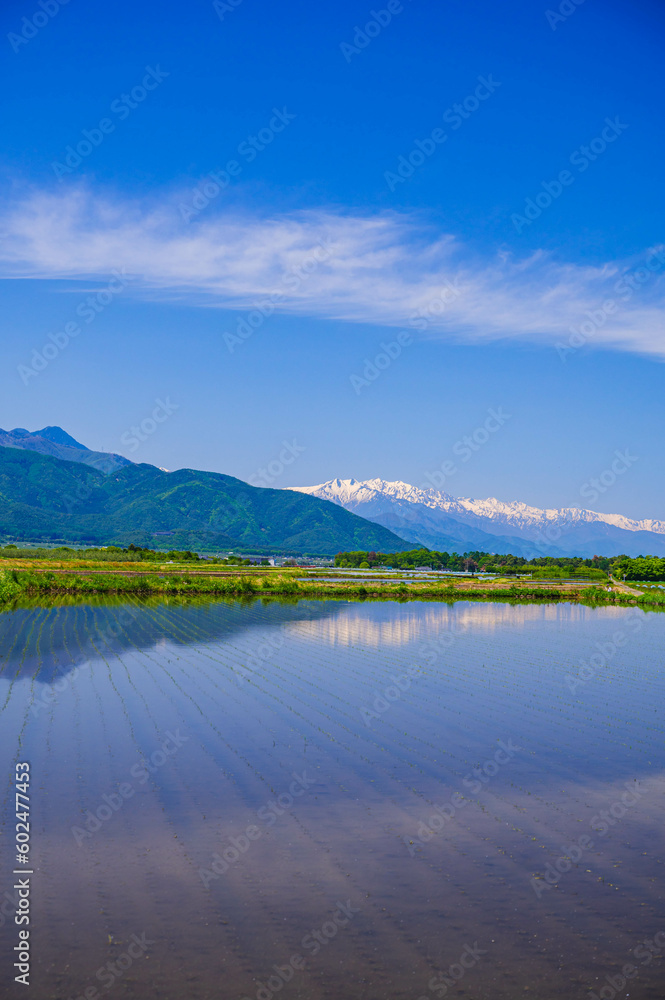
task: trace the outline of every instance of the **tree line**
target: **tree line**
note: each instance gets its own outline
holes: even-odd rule
[[[397,569],[415,569],[420,567],[456,571],[497,573],[506,576],[532,572],[540,576],[580,576],[599,577],[610,574],[620,579],[653,581],[665,580],[665,559],[651,556],[631,558],[625,555],[607,557],[595,555],[591,558],[573,557],[538,557],[530,560],[510,554],[502,555],[477,551],[458,553],[438,552],[422,548],[405,552],[388,554],[371,551],[339,552],[335,558],[335,566],[342,568],[368,568],[383,567]]]

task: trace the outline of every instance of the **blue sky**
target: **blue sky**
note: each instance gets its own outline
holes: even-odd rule
[[[249,479],[295,442],[298,454],[273,485],[310,485],[335,477],[403,479],[421,486],[499,407],[508,417],[443,486],[454,495],[516,499],[543,506],[584,506],[582,486],[611,466],[616,450],[629,449],[635,461],[593,507],[636,517],[663,517],[663,389],[665,255],[663,229],[663,52],[665,9],[651,0],[548,4],[475,2],[310,5],[256,1],[138,4],[119,1],[112,9],[55,0],[14,0],[1,10],[4,88],[13,98],[3,121],[0,268],[3,287],[0,427],[61,425],[84,443],[169,468],[196,467]],[[168,403],[169,416],[136,446],[131,427],[148,427],[158,399]]]

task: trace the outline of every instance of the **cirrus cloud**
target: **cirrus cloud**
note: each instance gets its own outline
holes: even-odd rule
[[[274,216],[211,212],[192,226],[181,221],[174,198],[142,203],[107,195],[99,196],[84,188],[60,193],[35,192],[0,211],[0,267],[5,278],[90,280],[102,279],[119,266],[134,276],[132,294],[173,298],[198,306],[246,310],[279,291],[278,311],[308,317],[390,326],[415,326],[415,316],[425,315],[426,335],[457,342],[526,341],[550,345],[568,341],[570,334],[611,299],[615,305],[592,330],[594,345],[658,356],[665,356],[663,279],[665,260],[663,246],[648,248],[633,260],[608,262],[599,267],[558,261],[541,251],[521,260],[504,250],[489,257],[473,252],[451,234],[433,233],[417,219],[405,214],[308,210]],[[284,277],[302,266],[323,244],[329,251],[310,273],[284,291]],[[439,306],[444,288],[455,290]]]

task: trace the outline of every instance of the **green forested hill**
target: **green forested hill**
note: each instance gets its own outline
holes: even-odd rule
[[[105,544],[137,544],[170,548],[219,548],[230,547],[287,549],[331,555],[341,550],[373,549],[396,553],[410,546],[391,532],[341,508],[336,504],[293,491],[256,488],[227,475],[188,470],[166,473],[150,465],[130,465],[106,475],[85,465],[27,451],[0,447],[0,536],[5,540],[60,541]]]

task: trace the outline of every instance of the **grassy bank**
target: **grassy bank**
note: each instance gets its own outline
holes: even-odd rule
[[[598,605],[632,605],[665,609],[665,594],[659,591],[633,595],[601,587],[565,584],[548,585],[531,581],[489,583],[469,580],[389,584],[380,581],[357,583],[311,579],[298,581],[295,573],[269,573],[251,572],[223,575],[168,573],[63,572],[59,570],[45,569],[41,571],[27,570],[0,570],[0,607],[9,607],[22,597],[92,596],[115,595],[142,598],[157,596],[261,597],[327,599],[396,600],[481,600],[535,602],[571,602]]]

